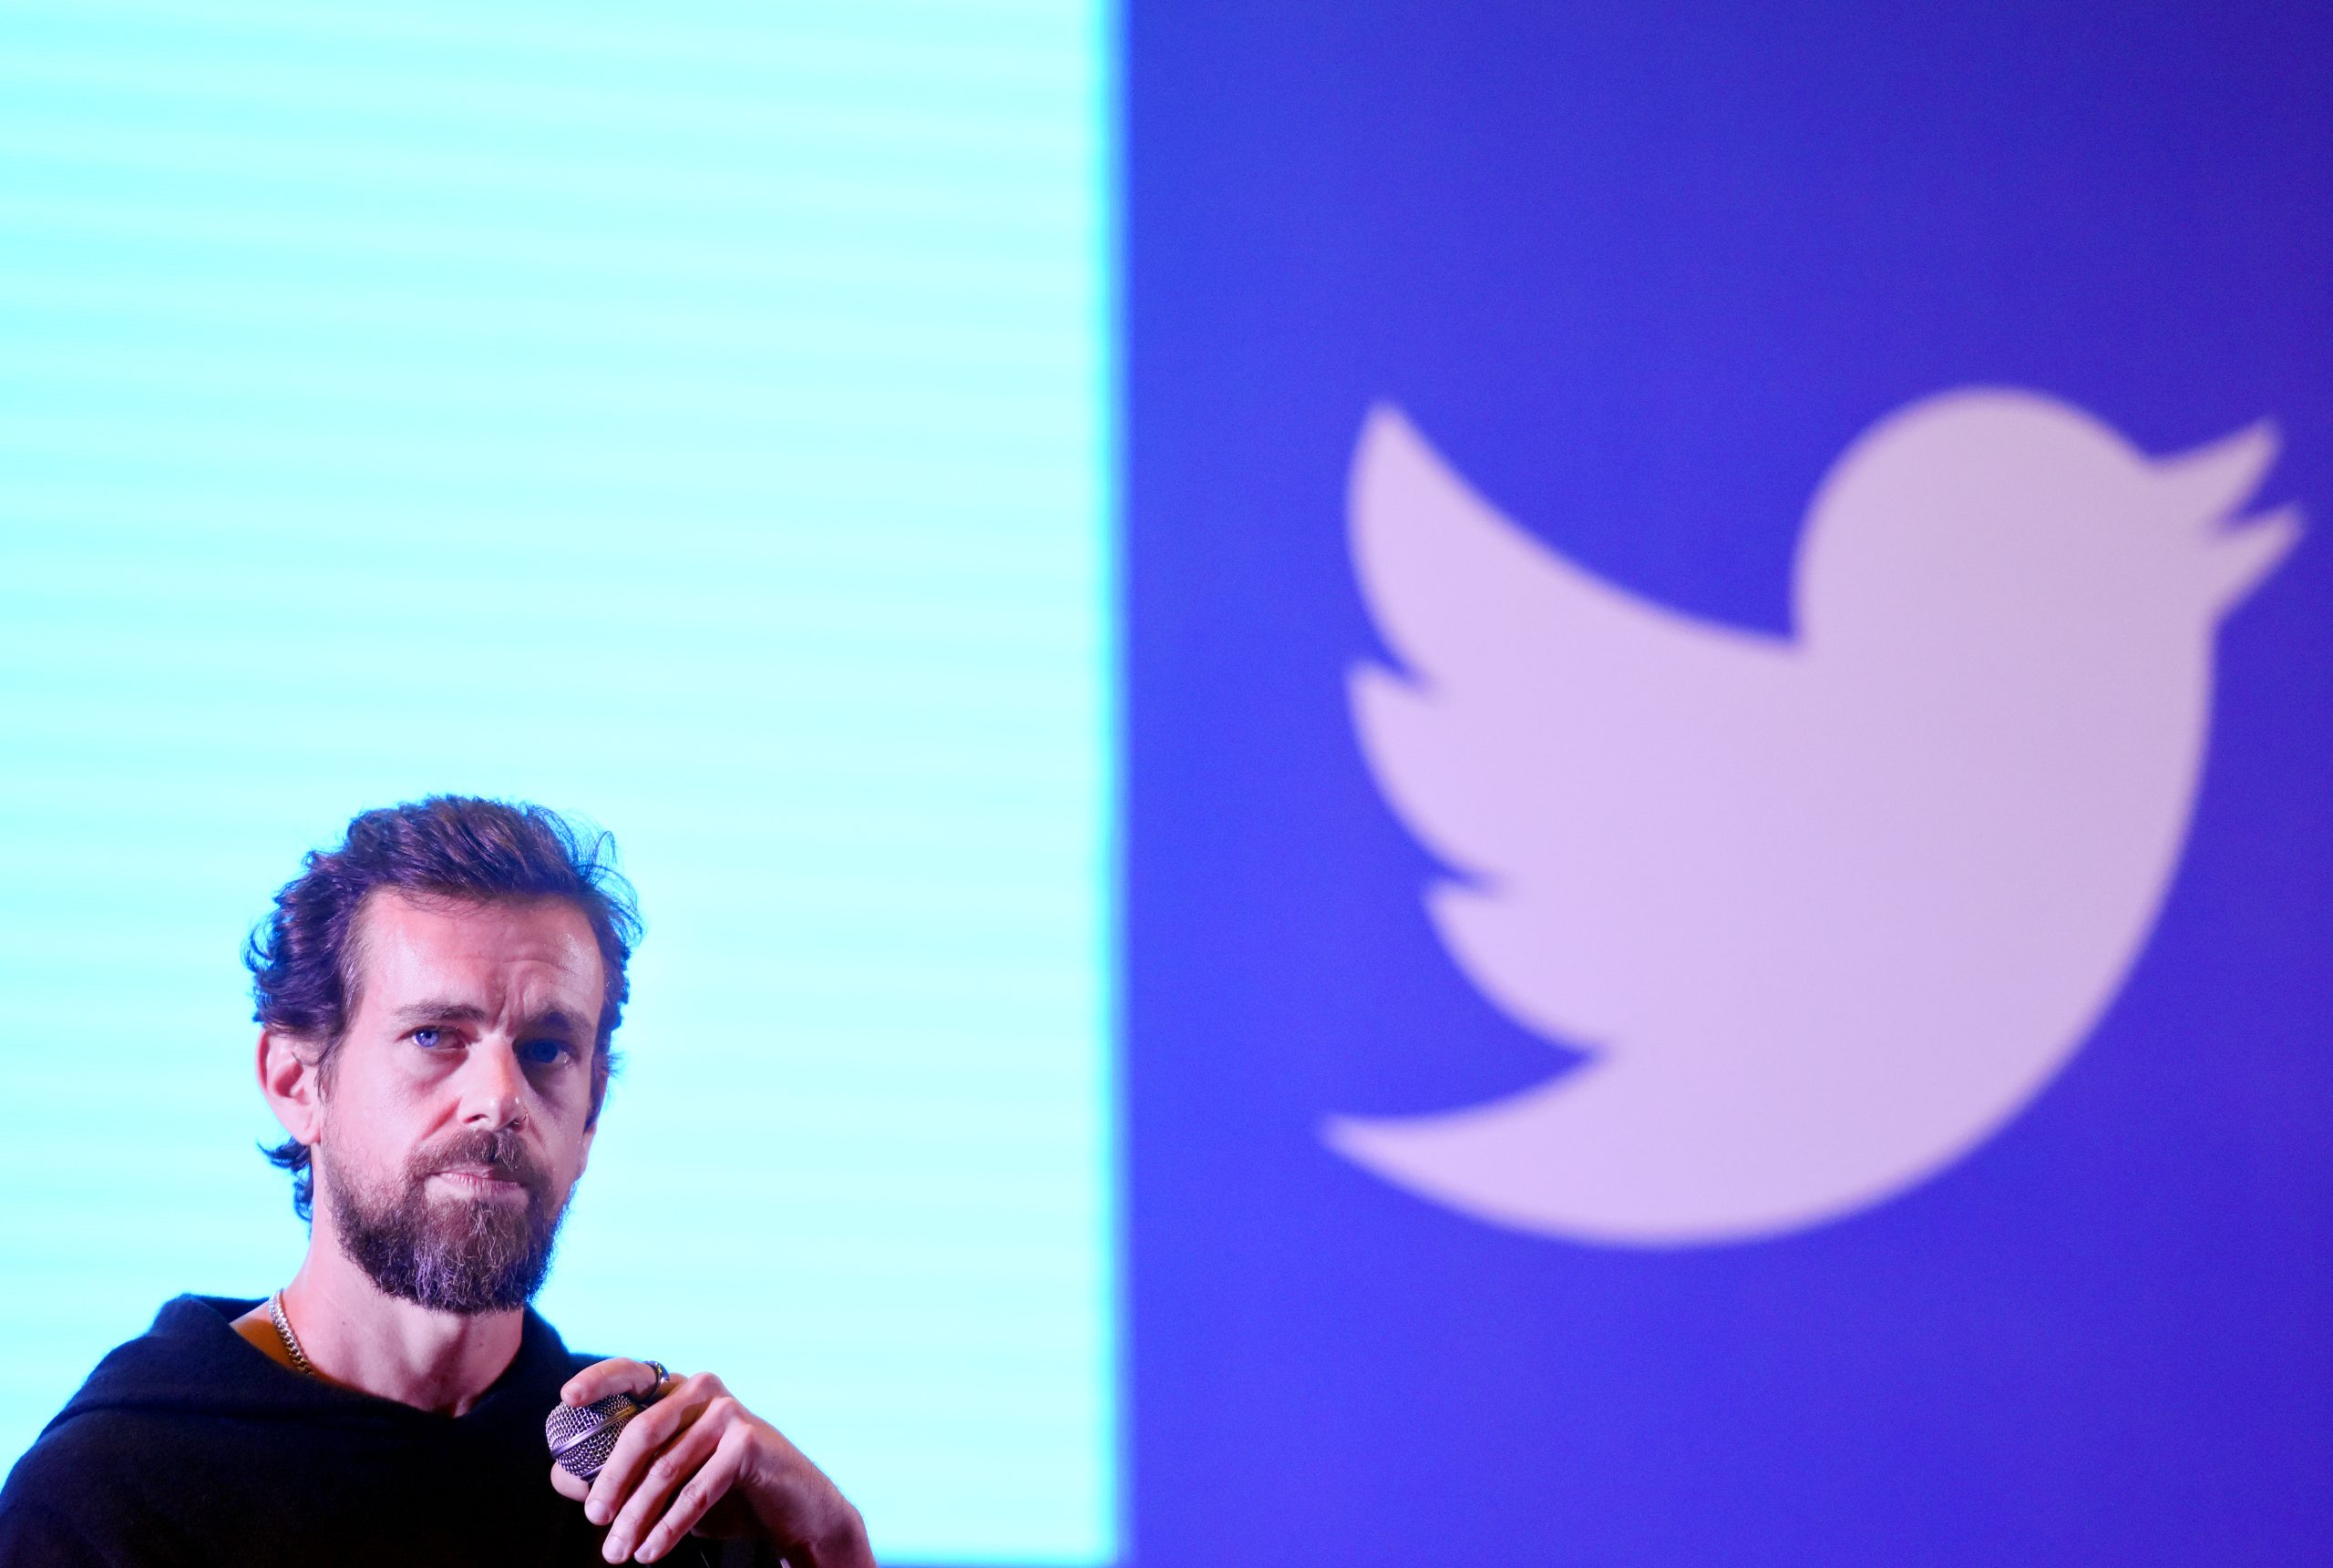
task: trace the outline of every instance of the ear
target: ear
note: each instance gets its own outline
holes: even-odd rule
[[[293,1138],[312,1147],[321,1140],[323,1118],[319,1060],[322,1051],[313,1044],[283,1031],[262,1030],[257,1042],[256,1067],[260,1088],[278,1121]]]

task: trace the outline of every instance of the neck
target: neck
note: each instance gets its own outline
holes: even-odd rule
[[[465,1414],[515,1359],[522,1334],[523,1312],[518,1309],[468,1316],[436,1311],[386,1295],[343,1252],[320,1203],[307,1257],[284,1293],[285,1309],[303,1350],[320,1376],[334,1383],[423,1409],[456,1416]]]

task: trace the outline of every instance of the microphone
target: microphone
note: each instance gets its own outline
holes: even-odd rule
[[[601,1471],[626,1425],[647,1407],[631,1395],[617,1392],[581,1407],[556,1406],[546,1419],[546,1438],[555,1463],[581,1481],[590,1481]]]
[[[626,1425],[647,1407],[641,1399],[619,1392],[581,1407],[555,1406],[545,1420],[546,1440],[557,1465],[587,1483],[595,1478],[605,1464]],[[712,1547],[686,1537],[680,1544],[687,1548],[690,1558],[705,1568],[713,1565]]]

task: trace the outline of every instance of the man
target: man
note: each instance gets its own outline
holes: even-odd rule
[[[269,1157],[294,1173],[294,1207],[312,1223],[306,1259],[289,1284],[262,1300],[178,1296],[144,1336],[112,1351],[12,1472],[0,1497],[0,1562],[90,1564],[239,1563],[552,1564],[591,1562],[790,1563],[796,1568],[872,1564],[862,1521],[827,1479],[709,1373],[671,1377],[651,1361],[576,1358],[528,1303],[545,1279],[559,1224],[597,1131],[638,923],[623,880],[554,813],[488,800],[441,797],[359,815],[336,850],[312,853],[246,950],[257,1000],[259,1085],[289,1137]],[[647,1400],[590,1485],[549,1462],[546,1415],[622,1391]],[[688,1261],[660,1256],[642,1237],[642,1266],[685,1277]]]

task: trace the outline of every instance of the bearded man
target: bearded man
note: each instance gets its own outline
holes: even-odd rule
[[[634,1560],[859,1567],[873,1562],[860,1517],[819,1470],[707,1373],[674,1377],[652,1361],[578,1358],[528,1304],[546,1278],[560,1222],[598,1129],[638,925],[628,887],[603,856],[552,812],[487,800],[440,796],[357,816],[339,848],[312,854],[246,948],[257,1002],[259,1086],[288,1135],[268,1156],[294,1174],[294,1208],[312,1224],[306,1259],[290,1283],[260,1299],[180,1296],[164,1306],[149,1333],[112,1351],[15,1467],[0,1496],[0,1562],[79,1564],[558,1564]],[[589,1484],[548,1460],[545,1418],[621,1393],[644,1402]]]

